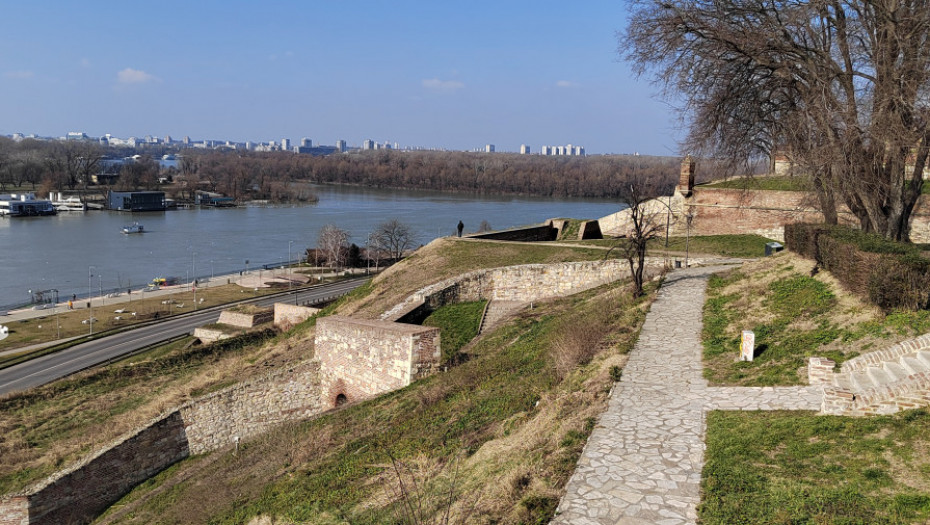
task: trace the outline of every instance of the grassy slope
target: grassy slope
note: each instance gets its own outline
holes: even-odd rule
[[[704,346],[705,376],[713,384],[756,386],[806,384],[806,358],[812,356],[828,357],[840,363],[863,352],[887,347],[902,339],[930,330],[930,312],[896,312],[886,315],[845,292],[829,274],[822,271],[811,278],[812,262],[789,253],[745,264],[742,269],[711,279],[704,308]],[[756,333],[756,356],[753,362],[738,362],[740,331],[749,329]]]
[[[312,321],[267,345],[256,345],[232,352],[203,353],[200,349],[164,348],[145,353],[105,369],[87,371],[25,393],[0,398],[0,494],[20,490],[168,409],[204,392],[212,391],[267,372],[269,367],[291,360],[312,357]],[[602,251],[556,247],[450,241],[434,243],[418,252],[414,259],[427,264],[419,265],[403,262],[388,270],[395,278],[365,285],[326,311],[352,311],[359,300],[376,292],[383,304],[397,302],[418,288],[469,269],[467,265],[487,267],[555,260],[591,259],[602,255]]]
[[[823,416],[802,412],[714,412],[708,415],[706,464],[702,476],[702,503],[699,510],[702,524],[760,523],[877,524],[928,523],[930,516],[930,418],[925,409],[885,417],[857,418]],[[811,262],[788,254],[743,265],[743,269],[711,279],[705,310],[705,373],[714,383],[746,385],[806,383],[806,375],[798,372],[807,355],[829,356],[840,361],[865,351],[883,348],[901,339],[930,330],[930,312],[895,312],[886,316],[845,293],[826,272],[810,277]],[[739,330],[750,327],[756,331],[757,357],[753,363],[736,363]]]
[[[605,251],[599,248],[571,247],[553,245],[471,240],[452,238],[443,238],[432,242],[374,279],[372,289],[368,296],[339,310],[341,314],[367,318],[373,318],[400,302],[411,293],[430,284],[473,270],[524,264],[547,263],[602,259]]]
[[[687,250],[692,256],[707,255],[740,258],[755,258],[764,256],[764,245],[774,240],[753,234],[745,234],[741,235],[715,235],[682,237],[674,236],[669,238],[668,251],[683,255]],[[665,236],[658,237],[648,242],[648,255],[662,257],[665,253]],[[616,245],[617,239],[604,239],[602,240],[588,240],[571,242],[573,244],[609,247]]]
[[[921,409],[889,416],[853,418],[786,412],[714,412],[709,414],[707,430],[707,458],[702,477],[703,500],[699,512],[703,524],[837,524],[896,524],[929,523],[930,512],[930,415]]]
[[[536,306],[469,347],[469,358],[465,363],[402,390],[299,424],[285,425],[248,444],[237,452],[219,452],[186,460],[133,492],[101,519],[101,523],[244,523],[258,516],[273,516],[288,523],[390,523],[397,512],[397,471],[409,482],[412,474],[418,481],[410,496],[422,499],[424,513],[433,516],[442,510],[450,474],[457,472],[453,513],[459,516],[470,515],[479,522],[547,523],[596,418],[606,405],[611,367],[622,366],[644,316],[644,304],[631,304],[624,287],[611,287]],[[599,342],[596,355],[585,355],[564,336],[579,327]],[[558,374],[553,363],[572,351],[583,361],[566,374]],[[390,466],[389,453],[403,465],[396,470]]]
[[[431,314],[423,321],[423,325],[440,328],[441,339],[442,363],[454,362],[458,356],[461,348],[477,336],[485,306],[487,305],[487,301],[470,302],[448,305],[437,310]]]
[[[701,186],[709,188],[721,188],[776,191],[811,191],[811,185],[809,179],[802,176],[757,176],[753,177],[739,177],[723,181],[715,182]]]
[[[0,397],[0,494],[17,491],[65,466],[94,449],[141,425],[171,406],[177,406],[191,397],[232,384],[252,374],[267,371],[266,366],[295,358],[295,354],[266,353],[261,341],[269,339],[268,334],[250,337],[247,346],[231,341],[206,346],[188,346],[186,340],[123,361],[108,367],[87,371],[26,392]]]

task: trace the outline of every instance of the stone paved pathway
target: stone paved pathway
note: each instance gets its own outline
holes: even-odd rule
[[[700,332],[707,277],[722,267],[685,269],[669,274],[647,316],[638,341],[623,372],[623,377],[614,387],[608,407],[590,437],[557,511],[553,524],[591,525],[595,524],[654,525],[695,524],[704,451],[705,413],[713,409],[736,410],[819,410],[821,400],[820,387],[768,387],[762,388],[708,387],[702,376]]]

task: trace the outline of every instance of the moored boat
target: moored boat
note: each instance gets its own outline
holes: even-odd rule
[[[22,216],[40,216],[55,215],[57,212],[50,200],[36,199],[34,193],[22,193],[20,194],[0,194],[0,215],[5,215],[13,217]]]
[[[121,229],[122,233],[126,234],[143,233],[144,229],[143,225],[139,224],[138,222],[134,222],[133,224],[125,226]]]

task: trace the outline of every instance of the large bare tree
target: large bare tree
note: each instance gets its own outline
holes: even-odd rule
[[[403,257],[403,254],[414,246],[416,242],[416,236],[410,226],[396,218],[391,218],[379,224],[372,234],[372,244],[387,251],[391,259],[398,260]]]
[[[683,115],[690,130],[686,144],[691,151],[742,158],[770,154],[784,147],[811,177],[827,219],[836,221],[836,200],[845,203],[864,229],[895,239],[908,238],[910,218],[922,188],[922,177],[930,145],[930,0],[631,0],[631,18],[627,30],[620,35],[620,52],[635,63],[640,74],[652,73],[669,96],[682,97],[686,105]]]
[[[345,258],[348,247],[348,241],[349,237],[348,232],[332,224],[326,224],[319,231],[317,243],[317,250],[326,260],[327,264],[334,268],[338,268],[344,265]]]

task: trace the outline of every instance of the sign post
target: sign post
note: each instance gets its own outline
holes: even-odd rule
[[[753,361],[754,354],[755,340],[754,332],[750,330],[743,330],[741,337],[740,361]]]

